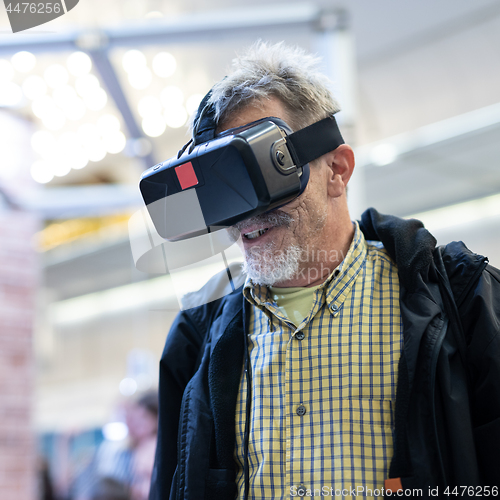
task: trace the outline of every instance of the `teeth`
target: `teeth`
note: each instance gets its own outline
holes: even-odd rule
[[[256,230],[252,232],[244,234],[247,239],[254,239],[262,235],[263,234],[268,231],[268,228],[264,229],[262,229]]]

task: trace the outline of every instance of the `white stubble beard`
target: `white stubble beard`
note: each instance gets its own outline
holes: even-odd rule
[[[245,259],[242,265],[242,270],[255,284],[271,286],[277,283],[288,280],[294,276],[299,270],[301,250],[297,245],[291,244],[286,249],[277,251],[276,246],[276,242],[271,241],[261,245],[254,245],[245,251]],[[234,228],[244,233],[244,229],[255,224],[269,225],[269,227],[274,228],[283,227],[288,229],[295,219],[285,212],[278,210],[253,217],[235,225]]]
[[[306,262],[308,259],[308,253],[309,247],[304,247],[303,245],[291,243],[284,249],[276,250],[276,243],[272,241],[262,245],[257,245],[250,248],[248,252],[245,252],[245,260],[241,268],[255,284],[269,286],[273,286],[296,278],[300,275],[301,262]],[[252,218],[249,222],[264,221],[272,223],[273,227],[277,227],[281,226],[288,227],[296,220],[287,213],[280,210]],[[317,216],[314,230],[318,230],[322,228],[326,222],[327,218],[327,214],[326,210],[320,210]],[[246,221],[240,224],[240,228],[245,226]]]
[[[253,247],[250,251],[246,253],[243,265],[243,272],[246,273],[253,283],[260,285],[273,286],[276,284],[290,280],[298,275],[300,266],[300,262],[303,251],[298,245],[291,245],[283,251],[276,252],[274,242],[269,242],[262,246],[258,247]]]

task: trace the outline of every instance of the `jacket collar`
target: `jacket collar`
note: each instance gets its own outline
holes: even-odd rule
[[[423,223],[415,219],[406,220],[393,216],[381,214],[372,207],[362,214],[360,226],[367,240],[381,241],[391,257],[397,265],[400,282],[408,292],[413,292],[428,279],[433,261],[433,253],[436,246],[436,240],[428,230],[424,228]]]

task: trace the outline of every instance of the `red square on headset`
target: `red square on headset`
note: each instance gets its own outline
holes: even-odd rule
[[[178,179],[183,190],[198,184],[198,180],[195,173],[191,162],[189,162],[174,168]]]

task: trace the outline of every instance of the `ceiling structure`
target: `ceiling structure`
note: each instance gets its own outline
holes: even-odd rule
[[[387,0],[332,1],[324,0],[312,3],[264,2],[228,2],[223,0],[176,2],[163,0],[99,2],[95,0],[81,0],[76,8],[65,16],[27,32],[9,36],[8,20],[4,11],[0,9],[0,58],[5,72],[13,54],[21,50],[29,50],[37,56],[35,68],[27,72],[15,71],[9,82],[22,87],[28,76],[46,77],[47,70],[55,65],[67,67],[72,52],[83,51],[93,59],[90,74],[98,78],[98,90],[90,88],[87,99],[83,84],[92,87],[96,80],[82,78],[82,63],[75,73],[60,77],[66,84],[49,85],[44,96],[53,98],[52,107],[46,102],[47,113],[57,107],[58,101],[73,96],[77,101],[94,102],[93,109],[81,109],[82,119],[47,120],[32,100],[25,95],[18,105],[8,108],[33,122],[35,131],[49,125],[48,133],[37,137],[56,146],[58,140],[74,143],[80,130],[89,137],[97,133],[87,125],[102,122],[102,128],[118,126],[108,116],[119,118],[119,132],[105,157],[102,143],[87,155],[93,159],[83,168],[78,164],[65,175],[55,175],[46,187],[82,184],[134,184],[141,170],[173,154],[188,138],[185,125],[187,108],[192,112],[197,101],[226,71],[235,53],[258,38],[289,41],[316,50],[315,33],[323,10],[346,12],[347,25],[354,38],[358,87],[355,145],[363,145],[498,102],[500,74],[500,5],[494,0],[432,2],[428,0],[405,5]],[[155,74],[155,56],[166,53],[172,56],[173,70]],[[55,153],[39,146],[38,162]],[[181,116],[167,116],[173,105]],[[155,124],[150,112],[160,118]],[[60,169],[67,171],[67,164]]]
[[[0,80],[23,89],[18,103],[0,109],[27,122],[33,137],[33,162],[48,160],[57,165],[49,147],[62,137],[71,147],[57,149],[77,161],[75,135],[99,142],[90,160],[83,168],[73,168],[13,201],[40,213],[50,223],[42,237],[44,277],[40,301],[43,307],[37,337],[40,362],[36,421],[39,428],[79,425],[101,422],[127,369],[125,360],[131,347],[159,351],[175,309],[165,295],[167,276],[156,278],[138,272],[132,264],[125,216],[142,205],[136,184],[142,170],[172,155],[188,140],[187,116],[201,96],[226,73],[234,56],[258,38],[294,43],[314,51],[324,49],[318,30],[319,12],[344,13],[340,18],[352,36],[355,49],[352,55],[354,100],[345,110],[355,117],[353,129],[347,131],[356,150],[357,166],[349,196],[354,218],[368,205],[403,217],[417,214],[432,228],[440,242],[460,237],[499,266],[500,180],[500,9],[499,0],[422,0],[407,3],[390,0],[318,0],[312,3],[284,1],[244,0],[83,0],[65,16],[24,33],[12,35],[4,9],[0,7]],[[57,122],[58,111],[45,115],[29,96],[28,76],[34,89],[43,80],[52,111],[67,97],[85,105]],[[24,73],[11,57],[20,50],[28,50],[36,56],[36,66]],[[117,300],[123,307],[97,313],[95,303]],[[72,72],[70,58],[75,51],[88,54],[92,65],[83,57]],[[8,166],[7,144],[2,142],[0,172]],[[50,87],[50,73],[58,73],[64,84]],[[170,60],[170,71],[154,72],[158,53],[164,69]],[[82,321],[67,321],[77,304]],[[152,113],[160,122],[143,122]],[[167,116],[171,107],[179,112],[178,116]],[[60,164],[62,174],[68,166]]]

